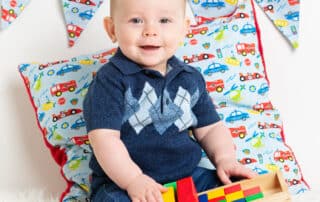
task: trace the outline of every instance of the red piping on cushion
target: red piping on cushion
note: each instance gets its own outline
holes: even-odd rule
[[[251,0],[252,8],[253,12],[254,20],[255,25],[258,38],[258,48],[261,54],[262,63],[264,67],[264,71],[265,77],[268,83],[269,86],[270,84],[267,74],[266,67],[266,66],[264,58],[263,49],[261,39],[261,33],[258,23],[256,15],[256,13],[254,5],[253,0]]]
[[[270,86],[270,82],[268,78],[267,73],[266,66],[263,53],[263,50],[261,38],[261,34],[258,22],[256,15],[256,12],[253,0],[251,0],[251,2],[253,13],[255,25],[257,33],[258,39],[258,47],[261,54],[261,57],[264,68],[264,71],[265,77],[267,81],[269,86]],[[285,136],[283,128],[283,123],[281,127],[281,131],[280,133],[284,144],[291,152],[294,158],[297,163],[298,168],[301,174],[301,179],[306,185],[310,190],[310,187],[306,181],[305,180],[302,173],[301,168],[295,156],[293,151],[289,145],[288,146],[285,140]]]
[[[29,86],[29,82],[28,81],[18,69],[19,72],[24,82],[29,98],[30,101],[34,110],[37,122],[38,127],[42,133],[44,141],[46,146],[50,151],[51,155],[55,161],[60,167],[60,173],[67,183],[67,187],[63,193],[61,195],[59,200],[62,202],[63,198],[69,193],[71,188],[74,183],[74,182],[68,180],[64,174],[63,173],[63,168],[62,170],[63,164],[64,166],[67,161],[67,156],[65,150],[66,149],[60,149],[60,147],[55,147],[50,144],[46,138],[47,130],[42,128],[39,121],[37,117],[37,107],[36,107],[34,102],[33,101]]]

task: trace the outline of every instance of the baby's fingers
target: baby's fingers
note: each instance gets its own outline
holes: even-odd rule
[[[147,202],[163,202],[161,192],[158,190],[155,190],[148,192],[146,196],[146,198]]]
[[[160,191],[156,191],[158,192],[154,192],[154,196],[156,200],[156,202],[163,202],[163,200],[162,195]]]
[[[167,192],[168,190],[169,189],[160,184],[157,184],[158,188],[159,189],[161,193]]]
[[[217,174],[219,177],[219,178],[223,184],[228,184],[232,183],[232,182],[229,177],[224,170],[217,170]]]

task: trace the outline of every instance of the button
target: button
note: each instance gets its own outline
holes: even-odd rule
[[[170,102],[170,100],[168,99],[166,99],[166,104],[167,106]]]

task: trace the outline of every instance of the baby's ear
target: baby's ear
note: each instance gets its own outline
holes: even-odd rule
[[[114,44],[117,40],[115,33],[115,28],[114,23],[112,17],[105,17],[104,20],[104,27],[109,37]]]

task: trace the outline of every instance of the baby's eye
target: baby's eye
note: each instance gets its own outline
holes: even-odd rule
[[[161,20],[160,18],[160,23],[164,23],[163,24],[171,22],[170,19],[166,18],[162,18]]]
[[[128,21],[136,24],[141,23],[143,23],[143,20],[139,18],[133,18]]]

